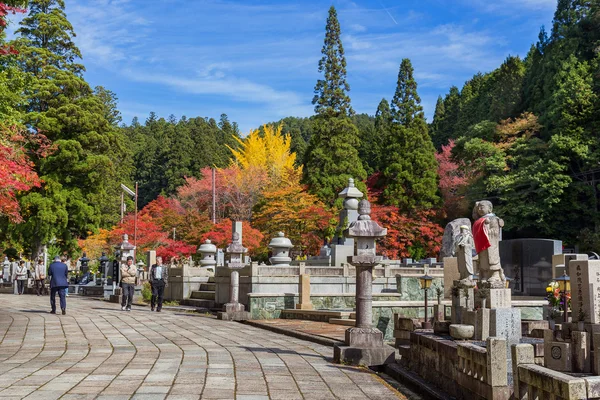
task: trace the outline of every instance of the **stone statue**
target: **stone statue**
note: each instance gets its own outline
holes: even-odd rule
[[[491,287],[504,287],[505,281],[505,277],[500,263],[499,244],[501,229],[504,225],[504,221],[492,213],[493,207],[490,201],[484,200],[476,202],[473,212],[475,221],[473,225],[473,235],[476,251],[479,256],[479,273],[481,282],[486,280],[490,283]]]
[[[460,282],[469,286],[473,283],[473,276],[474,272],[473,265],[473,256],[472,251],[474,247],[474,241],[469,226],[463,225],[460,228],[460,233],[456,236],[455,245],[455,252],[457,259],[458,268],[460,275]]]

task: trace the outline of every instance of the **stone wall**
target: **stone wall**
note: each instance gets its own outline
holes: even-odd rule
[[[299,274],[310,274],[311,294],[325,296],[350,294],[354,297],[356,280],[354,267],[347,265],[340,267],[299,266],[275,267],[254,263],[240,270],[239,289],[239,301],[250,309],[248,294],[274,294],[297,295],[299,291]],[[395,300],[424,300],[424,291],[420,289],[418,277],[424,275],[426,270],[430,276],[434,277],[433,288],[429,292],[429,297],[433,302],[437,297],[435,287],[441,287],[443,283],[443,269],[440,263],[436,263],[431,266],[424,264],[392,264],[374,268],[373,294],[383,293],[400,295]],[[215,299],[217,304],[225,304],[229,299],[230,270],[218,267],[215,276]]]

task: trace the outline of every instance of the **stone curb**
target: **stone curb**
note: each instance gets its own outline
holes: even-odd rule
[[[314,335],[290,329],[273,326],[269,325],[265,325],[251,320],[241,322],[243,323],[255,327],[271,331],[277,333],[285,335],[327,346],[332,347],[335,345],[344,345],[344,343],[340,341],[316,335]]]

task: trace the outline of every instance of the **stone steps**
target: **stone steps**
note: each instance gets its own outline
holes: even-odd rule
[[[205,291],[199,290],[201,291],[194,291],[192,292],[190,297],[193,299],[199,299],[210,300],[214,301],[215,299],[215,291]]]
[[[201,283],[200,287],[200,291],[210,291],[214,292],[215,291],[216,283]]]
[[[334,318],[330,318],[329,321],[330,324],[340,325],[349,326],[355,326],[356,322],[355,319],[349,319],[351,318],[346,319]]]
[[[190,306],[200,308],[213,309],[215,306],[215,301],[213,300],[199,299],[189,298],[191,299],[185,299],[180,301],[180,304],[186,306]]]

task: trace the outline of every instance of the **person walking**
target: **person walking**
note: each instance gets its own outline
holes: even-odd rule
[[[25,265],[25,261],[21,260],[18,265],[15,271],[15,275],[17,284],[17,291],[20,296],[24,293],[24,289],[28,278],[28,270]]]
[[[44,263],[42,258],[39,258],[37,263],[35,267],[34,275],[36,291],[38,296],[46,294],[45,282],[46,274],[46,267]]]
[[[67,278],[68,272],[68,268],[66,264],[60,261],[60,257],[56,256],[48,269],[48,274],[51,278],[50,283],[50,294],[51,314],[56,314],[56,301],[55,297],[58,292],[60,302],[60,306],[62,311],[62,315],[66,315],[66,302],[65,289],[68,288],[68,282]]]
[[[137,275],[137,271],[135,265],[133,265],[133,256],[127,256],[126,264],[122,264],[120,268],[121,277],[122,295],[122,299],[121,303],[123,311],[131,311],[131,305],[133,298],[135,287],[135,283]]]
[[[151,311],[155,311],[155,304],[156,306],[156,311],[161,312],[163,301],[164,288],[168,285],[168,268],[163,264],[162,257],[156,257],[156,264],[152,265],[150,272],[150,278],[152,291],[151,304]]]

